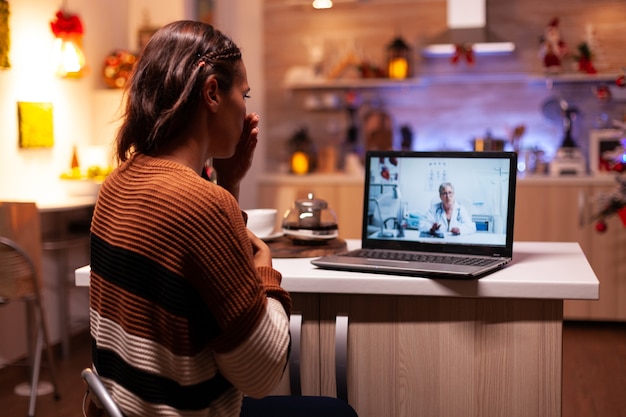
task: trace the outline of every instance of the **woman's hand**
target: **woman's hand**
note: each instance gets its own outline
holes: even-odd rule
[[[254,262],[257,267],[262,266],[272,266],[272,260],[271,251],[268,245],[254,234],[254,233],[247,229],[248,236],[250,239],[253,248]]]
[[[241,137],[237,145],[234,155],[226,159],[213,159],[212,164],[217,173],[217,180],[218,184],[227,190],[238,200],[239,195],[239,187],[241,182],[249,170],[252,164],[253,155],[257,145],[259,129],[258,130],[259,116],[255,113],[251,113],[246,116]]]

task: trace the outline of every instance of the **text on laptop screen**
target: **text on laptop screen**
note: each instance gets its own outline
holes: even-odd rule
[[[511,163],[510,158],[490,156],[465,156],[460,153],[414,153],[398,154],[373,152],[367,154],[366,175],[365,216],[363,228],[364,239],[422,242],[461,245],[484,245],[493,247],[506,246],[508,228],[512,228],[512,210],[508,209],[512,202],[509,195]]]

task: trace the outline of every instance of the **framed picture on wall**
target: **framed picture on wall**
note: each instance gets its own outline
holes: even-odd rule
[[[48,102],[18,102],[17,105],[18,114],[19,148],[52,148],[54,144],[53,109],[53,104]]]
[[[589,161],[590,171],[592,175],[605,175],[612,174],[611,167],[620,156],[624,155],[625,150],[623,140],[626,140],[626,136],[622,130],[616,129],[599,129],[590,131],[589,154]]]

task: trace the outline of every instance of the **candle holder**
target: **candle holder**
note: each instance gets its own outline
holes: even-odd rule
[[[411,53],[412,51],[408,44],[398,35],[388,46],[387,49],[387,61],[388,77],[391,79],[403,80],[410,77],[412,72],[411,63]]]

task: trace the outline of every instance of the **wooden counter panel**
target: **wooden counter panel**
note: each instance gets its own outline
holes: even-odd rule
[[[462,415],[535,417],[540,416],[560,416],[562,324],[562,301],[543,300],[465,299],[423,297],[349,296],[321,296],[320,341],[321,345],[322,395],[334,395],[334,314],[344,313],[349,315],[348,365],[348,400],[361,416],[443,416]]]

